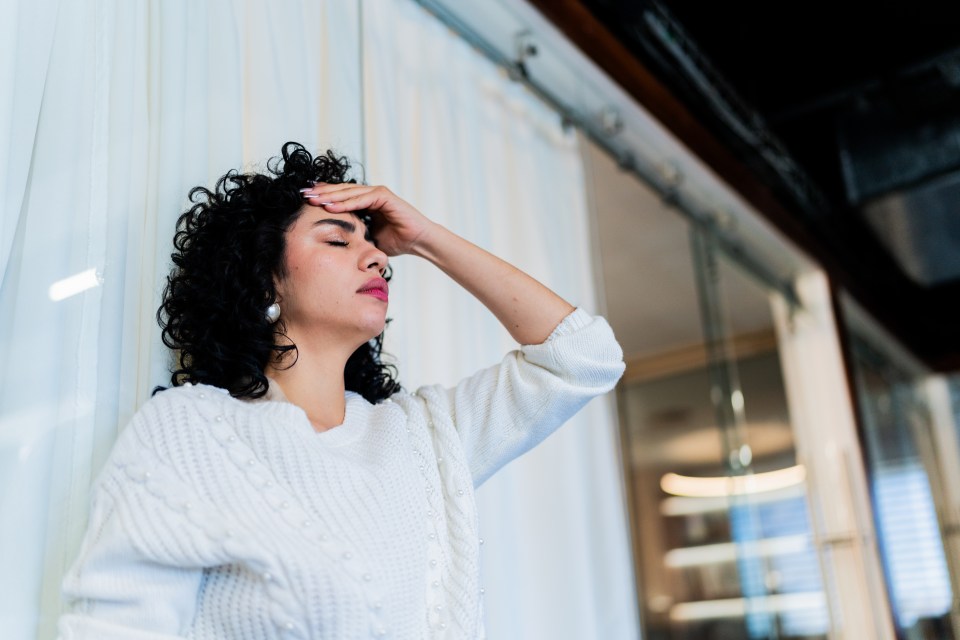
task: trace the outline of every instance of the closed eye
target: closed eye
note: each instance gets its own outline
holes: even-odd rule
[[[327,244],[335,246],[340,246],[345,247],[349,246],[349,243],[345,241],[327,241]]]

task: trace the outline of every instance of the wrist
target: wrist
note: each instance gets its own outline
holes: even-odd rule
[[[435,262],[437,255],[436,248],[443,243],[443,235],[451,232],[441,225],[433,221],[429,221],[422,232],[411,246],[408,252],[409,254]]]

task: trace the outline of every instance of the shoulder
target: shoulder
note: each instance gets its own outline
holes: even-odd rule
[[[236,400],[229,394],[228,390],[210,385],[187,383],[181,386],[167,388],[153,395],[144,405],[170,403],[189,403],[193,404],[204,402],[208,404],[212,402]]]
[[[223,458],[225,451],[239,440],[235,434],[232,424],[248,411],[248,403],[231,397],[225,390],[206,385],[191,385],[171,388],[158,392],[145,402],[120,432],[108,458],[98,477],[98,485],[107,485],[119,490],[131,482],[142,484],[144,473],[149,472],[157,482],[164,477],[163,486],[173,486],[183,482],[193,490],[200,490],[195,484],[221,471],[213,461]]]
[[[232,398],[225,390],[206,385],[184,385],[163,390],[150,397],[138,410],[119,434],[112,455],[117,460],[140,459],[151,454],[166,459],[185,446],[192,448],[203,445],[208,426],[217,422],[234,405],[243,405],[241,401]]]
[[[430,399],[433,395],[433,386],[440,390],[439,384],[425,387],[421,387],[412,392],[403,389],[395,393],[379,404],[384,405],[394,405],[399,407],[406,415],[408,420],[415,419],[419,416],[423,416],[428,412]]]
[[[213,419],[231,405],[242,404],[242,401],[232,398],[225,389],[203,384],[197,385],[189,384],[160,391],[143,404],[133,418],[132,426],[142,423],[146,426],[154,426],[161,425],[174,426],[185,421]]]
[[[377,405],[378,409],[382,407],[383,415],[387,416],[394,412],[399,411],[409,433],[414,432],[418,433],[428,431],[433,432],[446,426],[449,421],[445,418],[450,414],[448,400],[441,385],[429,385],[420,387],[413,391],[401,390],[395,393]]]

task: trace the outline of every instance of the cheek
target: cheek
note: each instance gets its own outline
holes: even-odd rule
[[[313,273],[323,261],[323,256],[318,256],[309,252],[309,244],[302,242],[297,242],[288,244],[285,263],[286,265],[288,279],[295,281],[302,281],[311,278]]]
[[[297,297],[298,306],[306,305],[316,307],[321,307],[333,304],[339,304],[342,294],[334,285],[336,281],[336,275],[343,267],[336,262],[336,256],[312,254],[308,252],[298,252],[294,251],[289,254],[287,264],[287,275],[285,288],[289,297]]]

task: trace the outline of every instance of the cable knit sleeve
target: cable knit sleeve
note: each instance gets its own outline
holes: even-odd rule
[[[184,637],[193,621],[204,566],[216,563],[218,553],[204,527],[198,525],[198,513],[209,509],[178,476],[142,439],[152,407],[149,402],[128,428],[123,431],[93,489],[89,525],[77,559],[64,578],[62,591],[69,610],[59,621],[59,637],[63,640],[156,640]]]
[[[565,317],[543,344],[523,346],[507,354],[499,364],[468,377],[452,388],[426,387],[418,390],[418,394],[432,401],[427,405],[446,414],[453,422],[464,448],[475,486],[479,485],[505,464],[538,444],[578,411],[591,399],[612,389],[625,369],[622,350],[606,320],[578,309]]]
[[[92,511],[90,527],[77,562],[64,581],[63,592],[70,602],[71,612],[61,617],[59,625],[60,638],[67,640],[157,640],[182,637],[191,622],[202,571],[195,568],[184,568],[156,562],[134,544],[123,523],[122,507],[105,494],[96,497]]]

